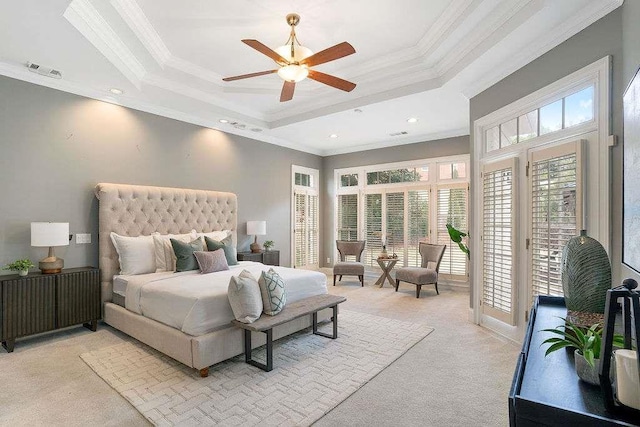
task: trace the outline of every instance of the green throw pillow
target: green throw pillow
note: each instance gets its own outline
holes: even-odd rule
[[[237,259],[237,252],[235,247],[233,245],[232,238],[230,235],[221,241],[217,241],[206,236],[205,237],[206,244],[208,251],[214,251],[219,249],[223,249],[227,262],[229,266],[238,264]]]
[[[284,281],[273,269],[269,269],[269,271],[263,271],[258,281],[262,298],[264,313],[268,315],[276,315],[283,309],[286,303],[286,293]]]
[[[201,237],[188,243],[185,243],[172,238],[170,239],[176,258],[176,272],[195,270],[200,269],[196,258],[194,254],[195,251],[204,251],[205,249]]]

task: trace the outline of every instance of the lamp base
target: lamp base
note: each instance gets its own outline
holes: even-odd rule
[[[64,266],[64,260],[61,258],[56,258],[52,260],[49,257],[39,262],[39,268],[43,274],[51,274],[60,273]]]
[[[256,242],[255,242],[250,245],[250,249],[252,253],[260,253],[262,252],[260,244],[259,244]]]

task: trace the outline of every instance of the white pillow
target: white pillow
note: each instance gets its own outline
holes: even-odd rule
[[[121,236],[111,231],[110,236],[112,241],[119,256],[120,272],[121,275],[131,275],[151,273],[156,272],[156,266],[153,236],[141,236],[135,237]]]
[[[176,257],[170,241],[171,238],[186,243],[190,242],[197,238],[194,229],[189,234],[169,234],[165,235],[155,234],[152,235],[153,239],[155,262],[156,267],[155,272],[175,271],[176,267]]]
[[[204,233],[197,233],[195,234],[199,237],[209,237],[209,238],[214,240],[221,241],[231,234],[231,230],[222,230],[220,231],[216,231]]]
[[[263,304],[259,284],[249,271],[243,270],[240,275],[231,277],[228,289],[228,298],[235,318],[239,321],[245,323],[251,323],[255,321],[261,316],[263,309]]]

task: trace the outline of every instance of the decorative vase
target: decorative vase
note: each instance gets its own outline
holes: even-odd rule
[[[24,270],[19,270],[18,273],[19,276],[23,277],[28,275],[28,269]]]
[[[388,254],[386,248],[387,247],[383,245],[382,250],[379,256],[379,258],[384,258],[384,259],[388,258]]]
[[[561,277],[566,307],[568,311],[567,320],[579,326],[588,327],[596,323],[603,323],[606,297],[606,293],[611,287],[611,265],[606,251],[598,241],[586,235],[586,230],[581,230],[580,235],[570,239],[562,250]]]
[[[575,367],[578,377],[582,380],[590,384],[596,385],[600,385],[599,378],[599,359],[594,359],[594,367],[590,366],[582,354],[581,355],[577,349],[574,352]]]

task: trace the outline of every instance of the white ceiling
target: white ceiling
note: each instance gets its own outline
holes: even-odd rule
[[[266,2],[262,0],[109,0],[0,0],[0,74],[312,153],[327,155],[469,134],[469,99],[618,7],[623,0],[359,0],[345,1],[331,0]],[[276,74],[224,83],[222,77],[274,69],[274,62],[240,42],[245,38],[254,38],[275,49],[286,41],[289,29],[283,17],[292,11],[302,15],[296,32],[302,44],[316,52],[346,40],[356,48],[355,54],[315,68],[358,84],[349,94],[307,79],[297,84],[293,101],[279,103],[282,81]],[[28,72],[24,64],[29,61],[61,70],[65,78],[56,80]],[[109,88],[123,89],[124,95],[111,95]],[[406,123],[409,117],[419,118],[418,123]],[[404,131],[407,135],[389,136]]]

